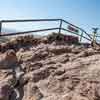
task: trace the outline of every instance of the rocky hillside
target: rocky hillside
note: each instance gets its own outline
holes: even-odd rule
[[[55,41],[52,42],[45,38],[46,39],[37,39],[33,37],[21,37],[8,41],[10,42],[0,44],[0,100],[100,100],[100,51],[93,50],[91,47],[86,48],[80,45],[69,45],[63,42]]]

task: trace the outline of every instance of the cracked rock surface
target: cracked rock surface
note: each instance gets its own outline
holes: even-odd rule
[[[48,42],[48,40],[38,39],[27,37],[28,38],[24,37],[21,39],[13,39],[13,42],[8,42],[4,44],[0,44],[0,100],[100,100],[100,51],[95,50],[90,47],[86,48],[80,45],[69,45],[66,43],[57,43],[57,41],[52,42]]]

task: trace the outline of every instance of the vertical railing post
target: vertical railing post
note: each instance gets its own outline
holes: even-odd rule
[[[93,37],[92,42],[95,43],[96,42],[96,38],[97,32],[99,28],[92,28],[93,30]]]
[[[59,35],[61,33],[62,25],[62,18],[60,21],[59,32],[58,31]]]
[[[0,36],[2,32],[1,33],[2,29],[2,22],[0,20]]]
[[[80,43],[82,40],[83,34],[83,30],[80,37]]]

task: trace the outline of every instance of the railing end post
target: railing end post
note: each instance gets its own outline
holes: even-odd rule
[[[1,20],[0,23],[0,36],[1,36],[2,24]]]

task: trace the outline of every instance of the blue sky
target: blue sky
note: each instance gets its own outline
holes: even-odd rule
[[[81,27],[87,31],[90,32],[92,27],[99,27],[100,25],[100,0],[0,0],[0,20],[7,19],[26,19],[33,18],[31,19],[44,18],[61,18],[66,20],[72,23]]]

